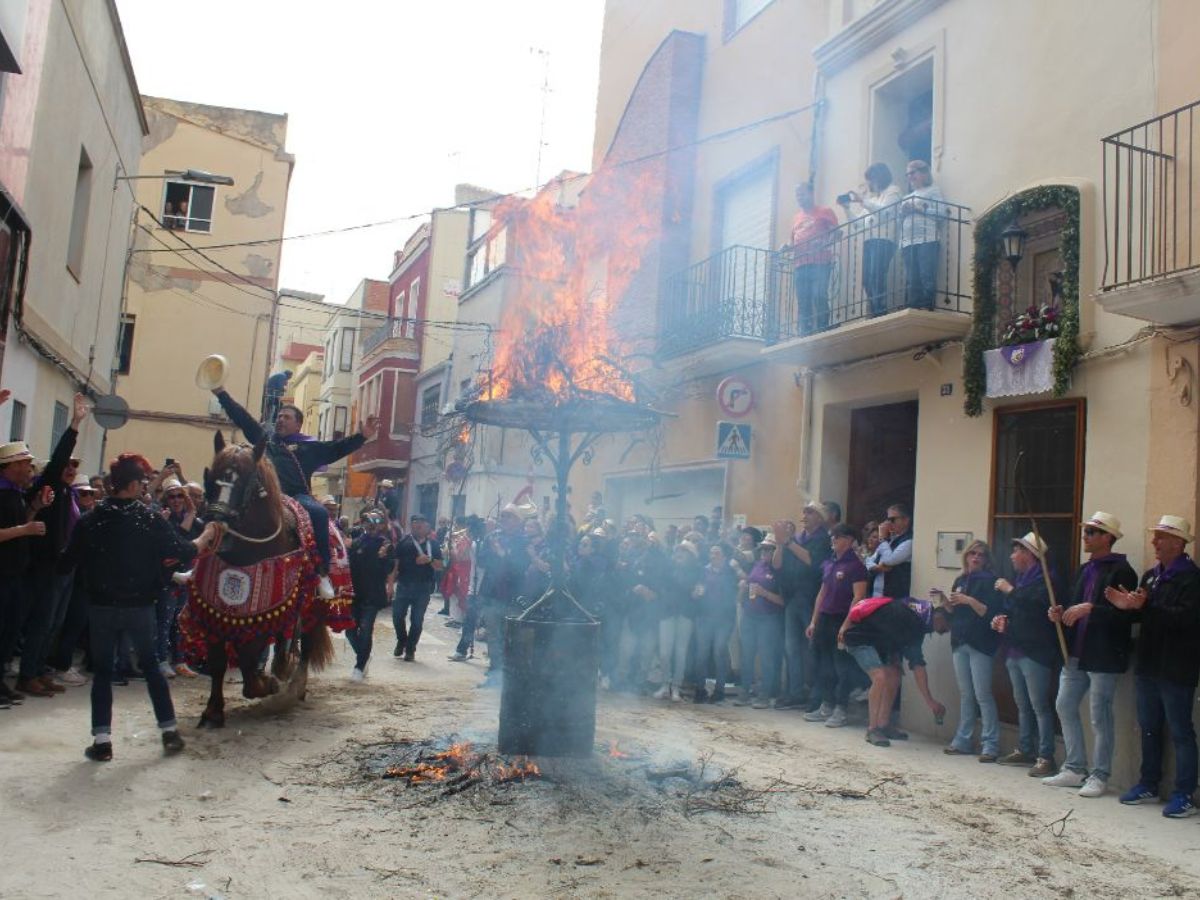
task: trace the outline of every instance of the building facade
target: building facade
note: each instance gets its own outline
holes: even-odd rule
[[[279,262],[293,157],[285,150],[287,116],[147,97],[145,103],[151,127],[143,145],[142,178],[135,183],[140,208],[129,265],[120,357],[116,367],[119,390],[130,406],[130,423],[108,436],[111,450],[137,450],[155,461],[167,456],[179,459],[187,476],[196,479],[211,459],[212,430],[229,425],[211,395],[197,388],[193,377],[202,358],[218,352],[230,362],[225,388],[235,400],[256,414],[262,409],[264,380],[272,369],[271,353]]]
[[[123,271],[136,202],[133,186],[139,171],[141,142],[149,129],[114,2],[15,0],[0,9],[0,219],[0,383],[13,392],[12,400],[0,408],[0,433],[4,440],[27,440],[36,455],[46,457],[69,422],[72,397],[80,389],[95,397],[111,393],[120,331]],[[89,423],[77,445],[85,470],[99,471],[104,460],[104,431]]]
[[[1154,564],[1145,529],[1166,512],[1197,520],[1195,372],[1196,262],[1189,223],[1197,208],[1189,113],[1200,94],[1200,77],[1187,58],[1197,25],[1184,2],[1010,3],[987,11],[962,0],[891,0],[829,4],[729,0],[719,21],[708,4],[658,3],[658,35],[626,27],[642,10],[625,1],[607,4],[597,129],[597,166],[636,131],[649,142],[684,78],[696,122],[693,160],[684,162],[686,254],[675,273],[653,279],[657,370],[690,387],[689,395],[664,405],[679,416],[648,472],[637,448],[608,452],[577,474],[575,490],[602,489],[614,514],[629,515],[627,483],[675,520],[718,506],[758,523],[794,518],[807,499],[837,500],[853,525],[880,518],[891,502],[911,503],[915,517],[913,595],[948,585],[960,566],[964,541],[986,538],[1005,567],[1010,541],[1030,528],[1017,486],[1027,485],[1058,574],[1065,583],[1079,559],[1079,522],[1097,508],[1120,516],[1126,537],[1118,546],[1138,569]],[[943,194],[935,220],[910,219],[899,204],[872,216],[836,198],[864,190],[865,171],[883,162],[904,195],[907,169],[921,162]],[[818,204],[836,209],[837,229],[786,253],[794,184],[811,179]],[[1117,781],[1131,783],[1137,759],[1129,678],[1119,692]],[[948,644],[932,640],[928,649],[934,693],[956,695]],[[746,426],[747,458],[722,461],[718,421]],[[1022,326],[1030,305],[1057,318],[1057,336]],[[934,731],[923,704],[906,696],[903,717],[915,729]],[[997,676],[1003,719],[1016,721],[1005,677]],[[704,52],[702,78],[680,61]],[[883,266],[869,240],[891,244]],[[1005,344],[1037,336],[1055,343]],[[665,254],[675,237],[664,229]]]

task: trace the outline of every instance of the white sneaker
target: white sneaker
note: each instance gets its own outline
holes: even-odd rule
[[[858,703],[867,702],[869,698],[869,689],[865,688],[858,688],[850,692],[849,699],[852,702]]]
[[[318,596],[324,600],[331,600],[335,598],[336,594],[330,579],[328,575],[322,575],[318,583]]]
[[[54,673],[54,680],[58,683],[67,686],[80,686],[88,683],[88,678],[78,672],[78,670],[73,667],[66,670]]]
[[[359,683],[363,682],[365,678],[365,671],[356,667],[352,671],[350,678],[351,682]]]
[[[1088,776],[1083,785],[1078,792],[1079,796],[1086,798],[1097,798],[1103,796],[1107,791],[1107,780],[1097,775],[1093,774]]]
[[[825,727],[833,728],[842,727],[846,725],[847,718],[845,709],[839,706],[834,708],[833,712],[824,722]]]
[[[831,705],[823,703],[819,709],[806,713],[803,718],[808,722],[823,722],[829,718],[833,713],[834,709]]]
[[[665,683],[651,695],[653,699],[661,700],[667,697],[670,691],[670,686],[666,683]]]
[[[161,662],[158,667],[161,674],[168,679],[172,679],[176,677],[176,673],[173,667],[168,662]]]
[[[1088,780],[1085,775],[1063,767],[1057,774],[1043,778],[1042,783],[1047,786],[1054,787],[1079,788]]]
[[[670,698],[672,702],[681,702],[682,698],[680,690],[678,686],[672,686],[670,693]]]

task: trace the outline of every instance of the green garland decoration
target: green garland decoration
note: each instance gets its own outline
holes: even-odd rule
[[[1060,254],[1064,265],[1061,299],[1061,330],[1054,347],[1054,396],[1063,396],[1070,387],[1070,376],[1081,355],[1079,344],[1079,301],[1080,201],[1078,188],[1062,185],[1049,185],[1030,189],[1003,202],[976,223],[973,268],[974,303],[972,329],[965,344],[963,369],[965,414],[974,417],[982,415],[986,384],[985,351],[993,348],[995,340],[996,301],[994,271],[1002,259],[1000,233],[1015,219],[1026,214],[1052,208],[1062,209],[1066,219],[1061,232]]]

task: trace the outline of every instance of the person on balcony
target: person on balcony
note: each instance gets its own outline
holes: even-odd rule
[[[848,218],[852,211],[861,218],[855,223],[863,229],[863,266],[862,285],[872,316],[884,314],[888,306],[888,276],[896,248],[896,204],[901,203],[901,195],[898,187],[894,184],[891,170],[885,163],[877,162],[869,166],[864,174],[867,190],[862,194],[852,190],[838,197],[839,202],[846,210]]]
[[[913,159],[907,164],[906,173],[911,191],[900,204],[900,247],[905,269],[906,285],[906,303],[910,308],[933,309],[937,288],[937,276],[941,239],[941,223],[945,216],[944,197],[939,187],[933,183],[929,162]]]
[[[831,238],[839,223],[836,214],[830,207],[816,206],[812,184],[806,181],[797,186],[795,196],[799,209],[793,221],[791,237],[794,270],[793,281],[799,315],[800,336],[824,330],[829,327],[829,307],[828,288],[833,259]]]

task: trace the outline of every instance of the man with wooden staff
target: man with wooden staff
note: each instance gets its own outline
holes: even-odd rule
[[[1158,801],[1162,770],[1164,724],[1169,729],[1175,752],[1175,787],[1162,813],[1167,818],[1185,818],[1197,813],[1193,798],[1197,785],[1198,751],[1192,716],[1197,683],[1200,678],[1200,570],[1184,550],[1193,537],[1190,522],[1178,516],[1164,515],[1151,530],[1157,564],[1145,573],[1136,592],[1117,587],[1107,588],[1106,599],[1119,609],[1141,611],[1141,628],[1137,643],[1136,686],[1137,715],[1141,739],[1141,765],[1139,782],[1119,798],[1126,806]]]

